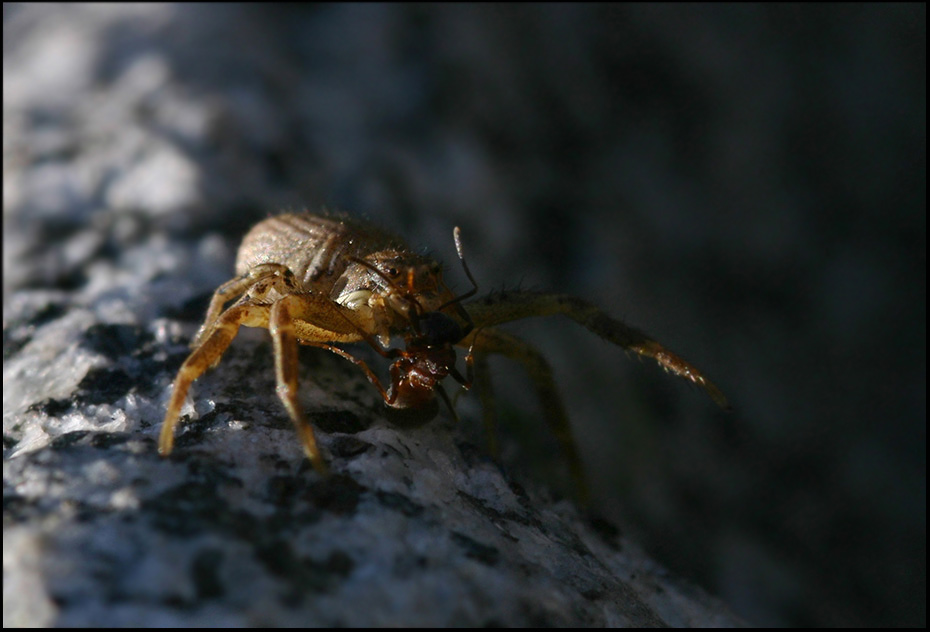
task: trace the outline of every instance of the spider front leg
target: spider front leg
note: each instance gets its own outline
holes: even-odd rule
[[[209,368],[217,363],[238,332],[241,325],[260,326],[267,322],[268,308],[246,302],[234,306],[225,311],[215,322],[209,335],[195,348],[182,365],[174,381],[172,393],[160,433],[158,451],[164,456],[168,456],[173,449],[174,433],[185,398],[192,383]]]
[[[327,342],[354,342],[361,339],[354,326],[350,325],[346,309],[324,296],[308,292],[301,293],[291,272],[282,265],[269,264],[258,266],[255,273],[225,284],[214,296],[207,319],[199,335],[201,340],[183,364],[175,380],[159,439],[159,452],[166,457],[172,452],[175,430],[182,405],[192,383],[209,368],[217,363],[242,326],[268,328],[273,337],[278,393],[296,427],[305,453],[319,472],[325,472],[326,468],[318,449],[313,432],[304,415],[297,399],[297,342],[326,347]],[[224,304],[227,296],[245,291],[245,295],[234,305],[214,318],[212,313]]]
[[[569,472],[580,501],[585,505],[591,497],[582,464],[564,406],[555,383],[549,363],[535,347],[516,337],[496,329],[486,327],[469,334],[458,345],[470,347],[469,354],[477,352],[479,360],[479,393],[484,411],[485,426],[489,434],[489,442],[493,450],[497,449],[495,413],[486,368],[486,355],[493,353],[499,353],[521,363],[532,381],[541,404],[545,420],[559,443],[568,462]]]
[[[324,296],[313,293],[284,295],[271,306],[268,325],[273,342],[277,392],[295,426],[306,456],[320,473],[327,473],[327,467],[319,451],[312,428],[305,416],[298,399],[298,343],[311,346],[321,347],[359,364],[355,358],[330,344],[330,342],[356,342],[362,339],[359,333],[360,328],[352,319],[350,311]],[[370,378],[374,375],[365,368]]]
[[[254,294],[263,290],[262,285],[272,281],[276,277],[283,277],[290,274],[286,267],[276,264],[263,264],[255,267],[246,274],[226,282],[215,291],[212,297],[203,323],[191,343],[191,348],[197,348],[212,332],[215,325],[222,313],[224,305],[249,290]]]
[[[701,387],[722,409],[730,409],[727,399],[721,391],[694,366],[641,331],[607,315],[593,304],[574,296],[521,291],[509,291],[497,293],[465,305],[476,327],[491,326],[528,317],[563,314],[605,339],[627,350],[655,360],[665,369]]]
[[[487,437],[489,452],[496,459],[500,456],[500,451],[497,433],[497,420],[493,382],[490,377],[489,366],[486,353],[480,353],[473,357],[476,390],[481,404],[483,423]]]
[[[298,400],[298,365],[297,344],[291,312],[291,306],[296,302],[299,309],[301,297],[292,295],[282,298],[272,306],[269,321],[269,329],[273,342],[277,389],[278,394],[296,428],[300,440],[306,455],[318,472],[325,474],[327,469],[318,448],[313,431],[303,412]]]

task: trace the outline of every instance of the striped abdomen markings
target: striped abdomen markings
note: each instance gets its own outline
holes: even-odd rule
[[[236,270],[238,274],[243,275],[256,266],[267,263],[274,263],[286,266],[292,271],[304,289],[328,293],[332,285],[345,270],[351,257],[364,257],[369,254],[390,247],[404,246],[402,241],[391,234],[363,223],[346,218],[324,217],[305,214],[283,214],[260,222],[246,235],[238,252]]]

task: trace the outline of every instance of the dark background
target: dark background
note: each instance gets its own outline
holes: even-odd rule
[[[92,266],[150,240],[167,239],[196,250],[228,272],[186,270],[175,307],[209,292],[231,272],[234,249],[248,227],[271,212],[328,206],[365,216],[433,250],[459,288],[467,287],[453,256],[452,226],[461,225],[469,263],[483,291],[518,285],[577,294],[642,328],[705,370],[731,398],[736,412],[723,414],[703,395],[562,320],[526,321],[510,329],[536,342],[553,362],[595,490],[595,506],[668,567],[718,595],[751,623],[766,625],[925,625],[926,621],[926,293],[926,5],[840,6],[621,6],[572,4],[537,6],[18,6],[4,5],[4,295],[25,288],[76,288],[90,281]],[[537,446],[536,405],[507,363],[494,364],[506,442],[504,461],[517,472],[534,471],[526,456],[554,446]],[[470,426],[479,426],[473,406],[464,403]]]

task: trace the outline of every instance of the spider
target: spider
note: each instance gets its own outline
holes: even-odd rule
[[[521,363],[535,386],[547,421],[566,454],[571,475],[579,489],[585,490],[583,470],[549,363],[535,347],[495,326],[528,317],[562,314],[623,349],[655,359],[661,366],[703,388],[720,407],[729,408],[724,394],[695,367],[641,331],[611,317],[592,304],[575,296],[519,290],[499,292],[465,303],[478,289],[465,262],[458,229],[454,233],[457,252],[474,289],[458,297],[443,283],[440,263],[426,255],[415,254],[401,239],[366,222],[352,218],[304,213],[276,215],[257,224],[244,238],[236,260],[237,277],[220,286],[213,295],[204,322],[193,341],[193,350],[177,373],[159,438],[159,453],[170,455],[181,407],[192,382],[217,363],[242,326],[267,328],[272,336],[278,394],[296,428],[306,456],[320,473],[326,473],[326,465],[298,399],[297,344],[324,348],[357,364],[378,389],[387,405],[395,409],[421,409],[433,403],[436,392],[449,404],[440,382],[449,375],[468,388],[473,383],[473,363],[479,364],[478,384],[493,453],[496,449],[489,380],[484,369],[486,356],[497,352]],[[390,386],[386,390],[365,363],[334,344],[365,341],[392,361]],[[457,372],[454,345],[466,349],[466,377]],[[385,349],[393,336],[403,336],[405,348]]]
[[[386,347],[391,337],[410,328],[410,300],[392,289],[392,283],[406,278],[409,293],[415,295],[420,309],[432,313],[448,303],[453,311],[461,311],[461,305],[450,303],[454,296],[441,279],[441,266],[430,257],[414,253],[401,239],[368,223],[350,218],[303,213],[278,215],[257,223],[245,237],[237,254],[236,271],[239,276],[219,286],[212,298],[203,324],[191,344],[193,349],[176,376],[159,439],[159,453],[169,455],[173,449],[174,431],[189,385],[210,367],[215,366],[242,326],[267,328],[272,336],[278,394],[297,430],[304,452],[319,472],[327,471],[315,437],[298,401],[297,343],[320,347],[357,362],[361,362],[332,344],[376,339]],[[239,299],[225,310],[224,306],[233,299]]]

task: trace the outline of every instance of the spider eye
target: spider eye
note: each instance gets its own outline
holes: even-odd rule
[[[387,273],[390,277],[395,278],[399,276],[399,272],[395,267],[394,269],[393,267],[388,269]]]

